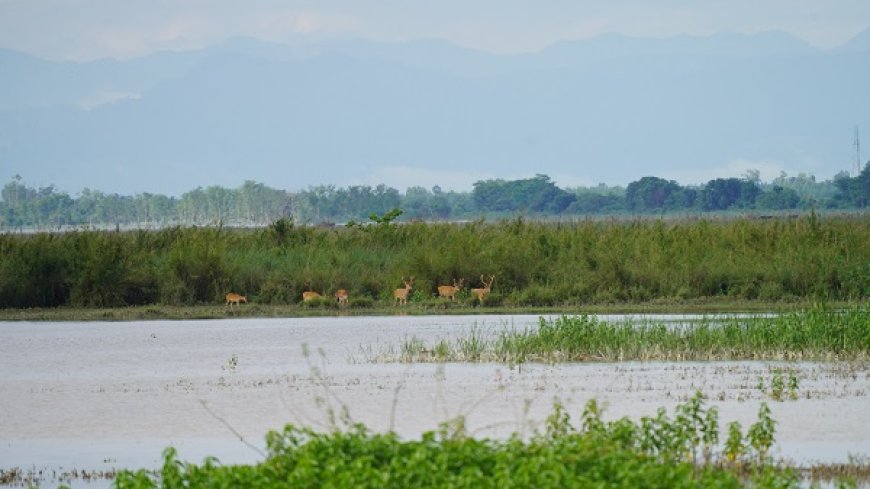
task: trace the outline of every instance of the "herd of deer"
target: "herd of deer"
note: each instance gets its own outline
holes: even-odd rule
[[[393,297],[396,305],[402,305],[407,304],[409,295],[413,287],[414,276],[410,276],[407,281],[402,275],[402,280],[404,287],[393,290]],[[454,301],[457,294],[462,288],[464,278],[458,280],[454,280],[453,285],[441,285],[437,287],[438,293],[440,297]],[[480,278],[483,287],[470,289],[472,295],[482,302],[491,291],[495,276],[491,274],[487,280],[482,274]],[[247,303],[247,297],[233,292],[226,294],[226,304],[231,310],[234,303],[238,308],[241,302]],[[348,302],[349,295],[347,289],[340,289],[335,292],[334,296],[340,305]],[[320,293],[312,291],[304,291],[302,295],[303,303],[323,297]]]

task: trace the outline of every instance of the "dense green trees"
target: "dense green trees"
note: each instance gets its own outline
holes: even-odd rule
[[[870,162],[868,162],[861,173],[853,178],[845,177],[836,180],[835,184],[840,191],[838,199],[847,205],[862,208],[870,206]]]
[[[539,174],[532,178],[511,181],[497,180],[478,181],[474,184],[473,197],[478,210],[486,212],[505,212],[526,211],[550,214],[558,214],[565,210],[577,197],[559,188],[545,175]]]
[[[639,180],[629,184],[626,189],[625,200],[628,208],[637,212],[661,212],[667,210],[685,209],[690,208],[694,205],[696,198],[696,190],[682,187],[675,181],[670,181],[656,177],[644,177]]]
[[[800,202],[800,198],[797,192],[793,189],[775,185],[768,191],[763,193],[757,197],[755,201],[758,207],[762,209],[779,210],[793,209],[797,207]]]
[[[18,175],[0,190],[0,230],[33,227],[44,230],[65,226],[111,226],[158,227],[176,225],[199,225],[264,226],[284,217],[297,223],[318,224],[364,220],[372,213],[382,214],[394,208],[403,208],[402,220],[462,220],[504,216],[520,212],[530,215],[571,217],[599,214],[659,214],[671,212],[774,211],[818,208],[862,209],[870,205],[870,163],[859,175],[838,174],[833,181],[817,182],[814,177],[802,174],[791,178],[784,173],[768,184],[760,182],[757,173],[750,172],[745,178],[716,178],[701,186],[683,186],[674,181],[651,176],[643,177],[624,188],[601,185],[585,188],[561,189],[546,175],[516,180],[485,180],[476,182],[472,192],[444,192],[436,184],[431,190],[418,186],[408,188],[404,194],[386,185],[346,187],[318,186],[295,192],[272,188],[262,183],[247,181],[237,189],[217,187],[197,188],[177,198],[147,193],[127,197],[84,188],[76,199],[53,187],[29,188]]]
[[[724,210],[732,208],[750,208],[754,205],[757,197],[762,192],[755,182],[736,178],[729,178],[725,179],[719,178],[710,181],[706,184],[701,192],[701,203],[703,210],[711,211]]]

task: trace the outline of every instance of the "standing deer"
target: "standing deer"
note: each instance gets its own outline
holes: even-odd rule
[[[226,295],[226,304],[231,310],[234,303],[239,307],[241,302],[247,303],[247,297],[236,293],[231,292]]]
[[[349,295],[347,290],[345,289],[340,289],[336,291],[334,295],[339,305],[348,303],[348,299]]]
[[[394,289],[393,295],[397,305],[407,304],[408,295],[412,288],[414,277],[410,276],[408,281],[405,281],[404,276],[402,276],[402,281],[404,285],[404,288]]]
[[[455,299],[455,295],[461,290],[464,279],[460,278],[457,282],[454,278],[454,286],[442,285],[438,286],[438,292],[440,297],[449,298],[451,301]]]
[[[303,301],[303,302],[307,302],[322,297],[320,293],[312,291],[304,291],[302,295]]]
[[[491,287],[494,280],[494,275],[490,276],[488,281],[485,280],[483,275],[481,275],[480,279],[484,286],[483,288],[472,288],[471,291],[472,295],[476,296],[479,302],[483,303],[482,302],[491,291]]]

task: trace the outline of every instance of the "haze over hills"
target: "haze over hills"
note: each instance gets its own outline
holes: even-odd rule
[[[823,51],[783,32],[647,39],[610,35],[583,41],[560,42],[536,53],[501,55],[459,47],[437,40],[391,43],[356,40],[330,41],[288,46],[241,37],[198,51],[158,53],[128,61],[54,62],[0,49],[0,178],[6,182],[15,173],[36,184],[54,184],[73,193],[86,187],[129,194],[143,192],[178,194],[199,186],[218,185],[233,187],[250,178],[278,188],[298,189],[317,184],[385,183],[402,188],[413,185],[468,189],[475,180],[549,174],[562,186],[603,182],[620,185],[650,174],[692,184],[757,168],[769,174],[808,172],[825,179],[854,165],[853,126],[870,127],[870,28],[839,48]]]

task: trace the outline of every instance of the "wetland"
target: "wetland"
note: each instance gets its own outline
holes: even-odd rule
[[[870,444],[870,375],[865,344],[862,356],[817,360],[622,361],[506,362],[489,359],[439,362],[427,357],[388,357],[389,352],[399,353],[410,344],[435,345],[477,335],[481,341],[495,341],[501,334],[537,329],[542,321],[559,322],[560,316],[516,315],[443,315],[281,318],[245,318],[187,321],[72,322],[0,322],[0,346],[4,375],[0,382],[0,457],[6,469],[20,468],[51,473],[113,474],[116,469],[160,468],[162,448],[174,446],[180,459],[198,462],[211,455],[225,464],[261,462],[266,432],[291,424],[327,431],[359,421],[375,433],[391,431],[410,440],[451,420],[461,419],[470,436],[505,438],[514,433],[529,436],[543,429],[556,401],[577,418],[591,399],[597,400],[606,420],[655,416],[658,408],[673,409],[699,392],[721,413],[721,427],[735,420],[750,427],[763,402],[769,405],[776,423],[776,456],[800,465],[845,464],[866,468]],[[709,320],[710,316],[675,315],[599,317],[612,324],[658,322],[672,329],[684,329],[687,322]],[[73,482],[91,487],[100,482],[84,482],[80,476]],[[42,481],[50,487],[58,484],[46,475]]]
[[[230,229],[220,226],[120,231],[86,230],[0,237],[0,459],[0,484],[152,487],[157,473],[169,488],[216,476],[220,484],[273,472],[323,483],[312,471],[286,472],[289,467],[336,464],[335,476],[372,488],[388,476],[398,487],[419,486],[405,477],[445,476],[440,485],[479,487],[475,474],[492,484],[505,474],[539,474],[544,464],[558,472],[579,454],[599,473],[651,480],[679,477],[691,488],[710,478],[723,488],[746,482],[762,487],[799,484],[783,467],[814,477],[845,475],[864,485],[870,472],[870,418],[868,409],[870,338],[870,219],[866,215],[821,217],[814,213],[790,220],[715,219],[536,222],[519,218],[494,222],[394,224],[387,220],[344,228],[299,226],[284,218],[260,229]],[[387,475],[372,460],[415,471]],[[407,304],[396,304],[396,290],[403,285]],[[605,468],[608,460],[637,470]],[[434,465],[408,464],[410,459],[431,461]],[[437,461],[463,460],[462,467]],[[344,290],[342,305],[331,298]],[[340,467],[345,459],[362,465]]]

